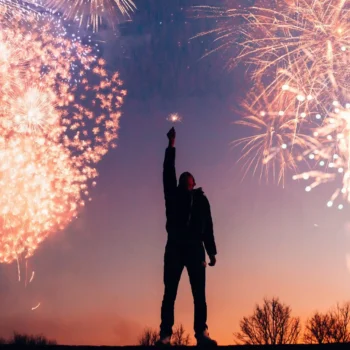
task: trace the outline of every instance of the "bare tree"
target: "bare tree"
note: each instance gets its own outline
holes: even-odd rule
[[[349,329],[350,325],[350,303],[346,302],[341,307],[338,303],[336,307],[324,314],[316,312],[311,318],[307,320],[305,327],[304,338],[304,342],[309,344],[318,343],[318,344],[325,343],[343,343],[350,342],[350,333]]]
[[[339,343],[343,343],[350,342],[350,333],[349,329],[350,323],[350,303],[346,302],[341,307],[338,302],[336,306],[331,312],[330,310],[330,314],[333,320],[331,331],[331,335],[333,342]]]
[[[234,335],[238,342],[247,345],[266,345],[289,344],[297,343],[301,329],[299,317],[292,317],[290,307],[280,302],[278,298],[273,298],[269,300],[265,298],[262,306],[256,305],[253,315],[243,318],[240,322],[240,332],[234,333]]]
[[[146,328],[139,338],[138,343],[138,345],[143,346],[154,346],[156,342],[157,342],[159,338],[159,334],[158,331],[151,328]]]
[[[308,344],[315,344],[332,343],[332,337],[333,330],[335,326],[335,320],[330,313],[323,314],[316,311],[313,316],[306,321],[304,333],[304,342]]]
[[[185,330],[182,324],[180,324],[180,325],[176,327],[173,333],[172,338],[172,344],[175,346],[186,346],[190,345],[191,342],[189,334],[185,335]]]

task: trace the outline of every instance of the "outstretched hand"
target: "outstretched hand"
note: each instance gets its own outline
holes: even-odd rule
[[[210,255],[209,257],[210,261],[208,265],[212,267],[215,266],[216,262],[216,258],[215,255]]]
[[[170,140],[175,139],[176,135],[176,131],[175,131],[174,127],[172,127],[167,134],[168,139]]]
[[[172,127],[167,134],[167,136],[169,140],[169,144],[173,146],[175,142],[176,135],[176,131],[175,131],[174,127]]]

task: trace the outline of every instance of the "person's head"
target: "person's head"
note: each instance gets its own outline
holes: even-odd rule
[[[195,180],[192,174],[188,172],[183,172],[185,173],[182,173],[179,179],[179,187],[183,189],[189,190],[189,191],[193,190],[196,185]]]

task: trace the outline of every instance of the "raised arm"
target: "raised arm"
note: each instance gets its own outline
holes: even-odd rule
[[[167,135],[169,142],[168,146],[165,152],[165,156],[163,166],[163,181],[165,201],[175,193],[177,187],[177,183],[175,165],[175,157],[176,153],[175,144],[176,133],[174,128],[171,128]]]

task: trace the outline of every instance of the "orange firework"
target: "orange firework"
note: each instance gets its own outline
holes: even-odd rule
[[[40,8],[40,7],[39,3],[38,5],[35,0],[33,0],[31,6],[26,2],[19,0],[0,0],[0,14],[2,17],[2,25],[4,25],[6,21],[10,20],[14,14],[15,15],[24,18],[28,15],[34,16],[32,15],[40,16],[39,12],[37,12],[36,8]]]
[[[300,0],[280,1],[274,0],[272,1],[261,1],[262,5],[249,7],[233,7],[231,1],[227,1],[227,7],[221,8],[202,6],[196,7],[200,16],[216,18],[218,23],[217,27],[207,32],[199,33],[196,37],[211,34],[217,35],[215,41],[218,45],[210,53],[217,51],[230,50],[234,47],[239,51],[237,55],[230,55],[228,65],[231,69],[239,62],[243,61],[252,63],[255,79],[269,73],[273,76],[275,69],[288,64],[306,64],[313,69],[316,75],[328,81],[336,88],[348,87],[349,74],[350,52],[349,42],[350,38],[350,17],[349,2],[345,0]]]
[[[326,205],[332,208],[336,200],[342,200],[350,202],[350,103],[343,106],[337,101],[333,101],[332,105],[332,109],[330,113],[326,115],[321,125],[314,130],[314,137],[319,140],[320,146],[313,149],[311,147],[306,154],[314,163],[313,169],[293,176],[294,180],[302,179],[310,183],[304,188],[308,192],[325,183],[335,182],[335,189]],[[340,202],[337,209],[343,209],[344,205]]]
[[[1,32],[0,39],[0,79],[2,83],[0,89],[0,263],[10,263],[22,255],[30,258],[41,242],[51,234],[65,228],[76,216],[86,199],[90,199],[89,188],[93,185],[98,174],[95,165],[107,152],[110,147],[115,147],[121,106],[126,92],[120,88],[122,84],[117,73],[109,74],[104,61],[95,57],[91,49],[74,40],[69,39],[59,23],[43,17],[39,20],[29,16],[26,29],[22,23],[14,20]]]
[[[133,0],[83,0],[85,1],[77,0],[40,0],[41,4],[46,7],[52,8],[56,11],[61,12],[65,18],[77,21],[81,25],[88,27],[92,27],[94,31],[98,30],[104,19],[114,27],[121,15],[126,18],[130,18],[130,13],[136,9],[136,6]]]
[[[294,96],[286,93],[277,97],[266,95],[264,87],[257,86],[246,98],[242,103],[243,113],[243,118],[235,123],[245,126],[254,130],[254,134],[231,142],[234,146],[243,145],[242,154],[240,161],[244,161],[245,175],[250,168],[254,172],[259,172],[261,179],[264,175],[267,181],[271,174],[277,183],[284,182],[286,170],[290,169],[297,170],[297,162],[301,160],[303,152],[318,145],[317,140],[303,132],[302,126],[309,123],[305,109],[305,105],[296,100]]]

